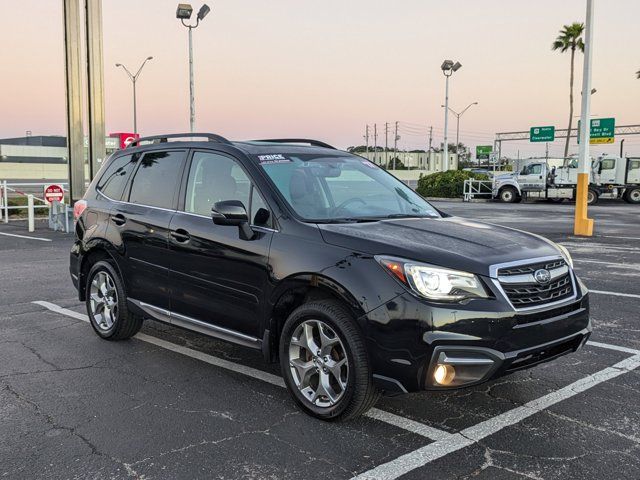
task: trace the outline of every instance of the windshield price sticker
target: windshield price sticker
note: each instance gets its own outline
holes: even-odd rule
[[[287,158],[281,154],[269,154],[267,155],[258,155],[258,159],[261,165],[277,164],[282,163],[289,163],[293,161]]]
[[[365,160],[361,162],[364,165],[372,169],[376,169],[379,167],[372,162]]]

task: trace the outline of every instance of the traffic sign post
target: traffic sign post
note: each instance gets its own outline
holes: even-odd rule
[[[57,184],[53,184],[49,185],[44,185],[44,200],[51,204],[55,201],[62,203],[64,203],[64,190],[62,186]]]
[[[590,144],[610,144],[615,142],[615,118],[602,118],[600,119],[591,119],[590,124]],[[578,122],[578,131],[577,142],[580,143],[580,119]]]
[[[543,126],[541,127],[530,127],[530,142],[550,142],[554,141],[555,137],[555,126]]]
[[[484,159],[489,159],[490,154],[493,152],[493,147],[490,145],[479,146],[481,145],[477,146],[476,147],[476,158],[477,160]]]

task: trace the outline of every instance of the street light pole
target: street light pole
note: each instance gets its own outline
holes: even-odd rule
[[[459,62],[454,62],[450,60],[445,60],[440,67],[446,79],[445,96],[445,120],[444,129],[443,170],[445,171],[449,170],[448,145],[448,116],[449,108],[448,104],[449,100],[449,77],[462,66]]]
[[[124,64],[116,63],[115,67],[122,67],[129,77],[132,82],[133,88],[133,124],[134,134],[138,134],[137,127],[137,107],[136,90],[136,86],[137,80],[141,72],[147,61],[148,61],[154,58],[149,55],[142,63],[135,75],[130,72]]]
[[[478,105],[478,102],[473,102],[464,108],[461,112],[457,112],[451,108],[444,105],[441,105],[441,107],[446,108],[452,112],[456,117],[457,118],[456,135],[456,154],[458,154],[459,138],[459,132],[460,118],[470,107],[474,105]]]
[[[444,134],[444,139],[443,162],[443,170],[448,172],[449,168],[448,145],[448,117],[449,109],[448,105],[449,95],[449,79],[453,71],[449,70],[450,74],[444,73],[446,77],[445,102],[445,111]]]
[[[194,87],[193,58],[193,44],[192,31],[199,26],[200,21],[203,20],[210,11],[210,8],[204,3],[197,13],[196,24],[188,24],[184,21],[190,19],[193,9],[190,4],[179,4],[176,13],[176,18],[181,20],[182,25],[188,28],[189,60],[189,81],[190,103],[190,132],[195,133],[195,110]]]

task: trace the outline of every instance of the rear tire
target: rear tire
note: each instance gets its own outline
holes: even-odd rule
[[[124,340],[133,336],[141,329],[143,318],[133,314],[128,310],[125,289],[117,271],[109,261],[98,261],[91,268],[87,276],[86,293],[86,306],[91,325],[96,333],[101,337],[108,340]]]
[[[343,421],[359,416],[374,406],[381,394],[373,383],[371,368],[363,337],[352,315],[338,301],[318,301],[304,304],[292,312],[283,327],[280,339],[280,361],[283,377],[290,393],[299,407],[311,416],[328,421]]]
[[[599,199],[599,195],[597,191],[593,189],[589,189],[587,195],[587,204],[589,205],[593,205],[597,204]]]
[[[640,204],[640,187],[632,187],[627,189],[626,188],[623,198],[627,203],[634,204]]]
[[[520,197],[518,195],[517,190],[513,187],[505,187],[500,190],[499,195],[500,200],[504,203],[515,203],[520,201]]]

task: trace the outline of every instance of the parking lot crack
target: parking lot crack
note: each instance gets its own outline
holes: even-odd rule
[[[640,438],[636,436],[632,435],[627,435],[621,432],[604,427],[596,425],[557,413],[556,413],[549,410],[545,412],[551,416],[556,418],[576,424],[583,427],[614,435],[625,439],[633,442],[640,445]]]
[[[143,478],[136,475],[131,475],[129,470],[123,462],[114,457],[99,450],[97,446],[86,437],[77,431],[77,427],[71,427],[58,423],[52,415],[46,412],[34,401],[28,398],[16,390],[10,384],[6,383],[4,389],[20,401],[30,406],[36,415],[44,419],[50,427],[50,430],[62,430],[79,439],[90,451],[90,455],[94,455],[106,458],[123,467],[129,475],[139,479]]]

